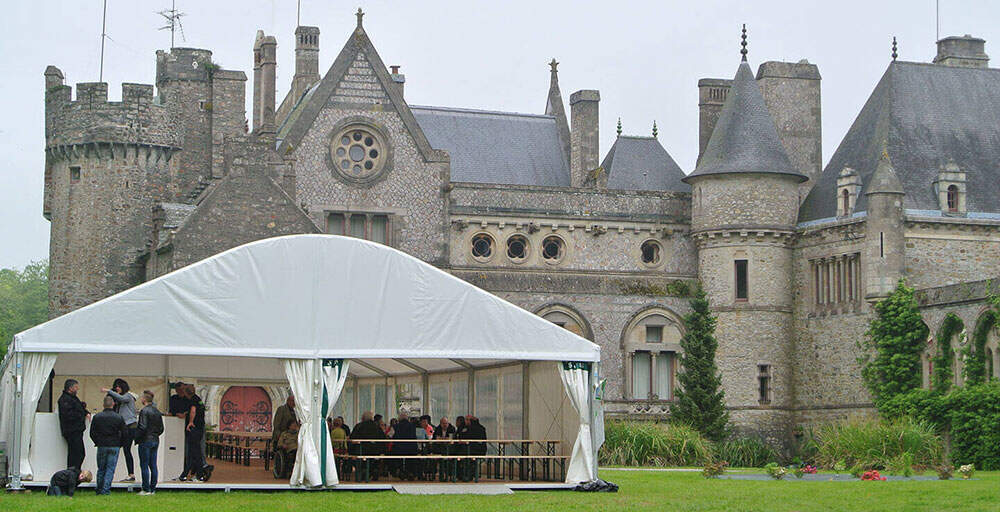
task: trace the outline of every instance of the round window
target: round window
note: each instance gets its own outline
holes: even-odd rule
[[[549,236],[542,240],[542,258],[548,263],[557,263],[563,258],[565,251],[565,244],[562,239],[557,236]]]
[[[528,252],[528,241],[523,235],[513,235],[507,239],[507,254],[510,259],[515,262],[522,262],[527,258]]]
[[[471,241],[471,250],[473,258],[479,261],[486,261],[490,259],[493,253],[493,248],[494,242],[492,237],[488,234],[484,233],[474,235]]]
[[[641,252],[641,259],[644,264],[651,266],[657,265],[661,262],[662,246],[656,240],[647,240],[641,244],[640,250]]]
[[[334,168],[338,170],[341,175],[351,180],[366,181],[376,176],[383,168],[385,164],[385,149],[382,139],[373,128],[363,125],[353,125],[341,130],[331,139],[330,156]]]

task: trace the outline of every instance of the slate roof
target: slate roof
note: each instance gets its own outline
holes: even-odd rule
[[[451,159],[451,181],[500,184],[547,186],[570,186],[569,164],[564,158],[555,118],[551,116],[423,106],[409,106],[432,148],[448,151]]]
[[[808,179],[792,165],[779,138],[773,121],[765,105],[761,91],[747,62],[743,61],[740,65],[708,144],[695,170],[685,178],[686,183],[692,177],[716,174],[749,173],[768,173],[792,175],[804,181]]]
[[[686,176],[656,138],[652,137],[626,136],[618,136],[600,165],[608,175],[608,189],[671,191],[690,192],[690,186],[681,180]]]
[[[1000,69],[968,68],[896,61],[891,63],[801,207],[799,222],[836,217],[836,177],[845,166],[855,168],[862,181],[862,192],[868,186],[884,146],[905,191],[904,209],[941,211],[933,186],[941,166],[952,160],[967,173],[967,208],[969,212],[1000,212]],[[857,211],[866,211],[868,201],[862,193],[856,205]]]

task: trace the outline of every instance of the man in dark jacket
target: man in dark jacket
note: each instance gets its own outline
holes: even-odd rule
[[[96,494],[101,495],[109,495],[112,481],[114,476],[118,455],[127,431],[125,423],[122,417],[114,411],[115,401],[111,396],[105,396],[103,405],[105,410],[95,415],[91,423],[90,436],[97,448],[97,462],[98,468],[96,482]]]
[[[164,430],[161,412],[156,407],[154,400],[154,393],[149,390],[144,390],[141,400],[143,407],[138,415],[137,438],[142,484],[142,491],[138,494],[143,495],[154,494],[158,478],[157,457],[160,436]]]
[[[457,435],[459,439],[468,440],[485,440],[487,437],[486,429],[480,423],[478,418],[468,414],[466,417],[467,430]],[[463,481],[471,481],[475,476],[475,471],[480,461],[471,459],[461,461],[459,467],[459,478]],[[468,455],[485,455],[486,451],[486,444],[473,442],[467,445]]]
[[[362,415],[362,421],[355,426],[352,432],[351,440],[368,440],[387,439],[386,434],[373,419],[373,413],[370,411],[365,411]],[[348,452],[353,455],[380,455],[384,453],[385,443],[348,443]],[[381,471],[381,466],[377,461],[373,470],[370,474],[372,479],[376,480]],[[356,468],[359,472],[365,463],[357,462],[358,466]]]
[[[202,444],[205,432],[205,406],[202,400],[195,392],[194,385],[186,384],[185,395],[190,406],[187,416],[187,424],[185,430],[185,449],[186,453],[184,474],[189,478],[207,482],[211,477],[214,467],[206,463]]]
[[[47,490],[47,495],[52,496],[68,496],[72,497],[79,483],[86,482],[90,482],[92,478],[90,471],[81,471],[77,468],[71,467],[54,473],[50,480],[49,486]]]
[[[409,420],[407,413],[401,411],[398,416],[398,420],[394,429],[393,440],[416,440],[416,425]],[[402,461],[398,460],[394,460],[391,466],[392,471],[396,473],[399,478],[408,480],[412,479],[414,475],[419,473],[416,461],[403,459]],[[417,445],[413,442],[393,442],[390,454],[394,456],[408,456],[417,454]]]
[[[73,379],[66,379],[63,392],[58,401],[58,409],[61,433],[68,445],[67,467],[81,469],[85,454],[83,439],[83,434],[86,428],[85,421],[90,415],[86,408],[86,404],[80,401],[77,395],[79,388],[78,382]]]

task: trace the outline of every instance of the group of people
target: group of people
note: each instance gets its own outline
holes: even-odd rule
[[[82,468],[85,457],[83,434],[87,430],[86,423],[90,421],[90,438],[97,450],[96,494],[109,495],[121,449],[128,474],[122,482],[136,482],[132,445],[137,447],[142,484],[140,495],[151,495],[155,493],[158,480],[157,457],[160,436],[164,433],[163,415],[154,402],[154,393],[147,389],[138,396],[131,392],[127,381],[118,377],[109,388],[104,388],[103,410],[92,417],[85,403],[78,398],[79,382],[73,379],[67,379],[58,402],[58,410],[61,433],[67,443],[67,469],[57,472],[52,476],[47,494],[72,496],[78,484],[91,481],[93,474]],[[176,479],[180,481],[208,481],[215,466],[205,463],[204,448],[205,422],[205,406],[192,385],[179,382],[172,386],[176,393],[169,398],[169,415],[183,419],[185,427],[185,458],[183,473]]]
[[[370,476],[374,479],[388,474],[404,480],[433,479],[438,468],[434,461],[417,457],[423,455],[483,455],[487,452],[485,443],[474,441],[487,439],[485,427],[481,425],[478,418],[472,415],[459,416],[454,426],[444,417],[434,426],[429,415],[410,417],[405,410],[387,424],[381,415],[366,411],[352,431],[344,422],[342,417],[335,418],[330,425],[335,452],[353,455],[376,455],[413,456],[415,459],[392,459],[390,464],[375,464]],[[470,459],[460,464],[458,477],[464,481],[472,480],[474,465]],[[444,439],[467,441],[460,443],[419,443],[423,441]],[[345,476],[356,468],[350,462],[340,466]],[[383,442],[347,443],[347,440],[379,440]]]
[[[110,488],[117,465],[119,450],[123,450],[128,475],[124,482],[135,482],[134,462],[131,452],[132,443],[137,444],[142,482],[141,496],[154,494],[158,476],[157,465],[157,453],[160,436],[163,432],[162,414],[155,405],[153,391],[145,390],[139,398],[141,407],[137,410],[136,396],[130,392],[128,383],[120,378],[115,380],[111,388],[104,388],[103,410],[92,417],[85,404],[77,395],[80,387],[78,381],[69,378],[65,381],[63,391],[58,401],[60,428],[68,447],[67,468],[52,475],[47,493],[56,496],[63,495],[72,496],[77,486],[83,482],[89,482],[93,477],[90,472],[82,469],[85,453],[83,434],[86,430],[86,422],[90,419],[90,437],[97,449],[97,464],[96,493],[100,495],[110,494]]]

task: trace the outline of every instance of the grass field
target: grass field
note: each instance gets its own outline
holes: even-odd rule
[[[618,494],[582,493],[567,491],[523,492],[502,496],[404,496],[389,492],[295,492],[273,493],[247,492],[162,492],[148,498],[122,492],[99,498],[90,493],[83,493],[73,498],[49,498],[37,491],[27,495],[0,495],[0,511],[60,510],[125,512],[134,510],[209,511],[300,511],[317,512],[323,510],[351,511],[362,510],[366,512],[385,510],[469,512],[536,510],[550,512],[573,511],[678,510],[707,511],[943,511],[1000,511],[1000,472],[979,472],[974,481],[826,482],[707,480],[695,472],[604,471],[601,476],[622,486]]]

